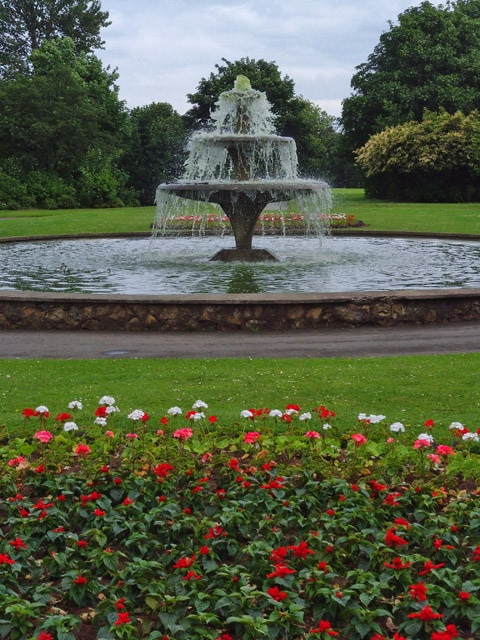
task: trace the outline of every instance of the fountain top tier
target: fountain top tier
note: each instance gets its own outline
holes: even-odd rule
[[[252,249],[252,237],[260,215],[268,203],[297,199],[301,202],[310,232],[318,232],[324,220],[321,216],[330,205],[329,187],[322,181],[304,180],[298,179],[298,164],[295,141],[291,138],[275,134],[274,117],[265,93],[252,89],[248,78],[238,75],[234,88],[221,94],[215,111],[212,115],[210,128],[194,135],[190,142],[189,154],[183,178],[172,184],[161,184],[157,191],[157,214],[154,227],[159,233],[167,233],[171,219],[178,215],[178,203],[172,202],[172,197],[220,205],[232,227],[237,248],[214,258],[230,260],[247,260],[272,259],[271,254]]]

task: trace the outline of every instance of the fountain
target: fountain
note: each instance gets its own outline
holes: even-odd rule
[[[184,177],[179,182],[159,184],[156,197],[157,209],[154,226],[154,234],[168,234],[169,224],[182,210],[182,200],[194,201],[201,204],[193,213],[194,218],[200,217],[210,203],[220,206],[229,222],[235,238],[235,249],[222,249],[213,256],[211,260],[252,262],[278,259],[266,249],[252,249],[252,238],[261,213],[268,204],[295,200],[305,219],[305,232],[319,234],[324,228],[324,218],[321,214],[331,207],[330,189],[325,182],[299,179],[297,175],[297,158],[295,140],[274,134],[273,115],[265,94],[251,88],[250,81],[244,76],[238,76],[233,90],[222,93],[212,116],[212,130],[196,134],[192,139]],[[200,225],[200,235],[205,227]]]

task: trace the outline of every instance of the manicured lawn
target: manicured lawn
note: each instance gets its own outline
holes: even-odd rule
[[[367,199],[362,189],[333,189],[334,203],[332,212],[353,215],[358,220],[363,220],[368,230],[377,230],[480,234],[480,203],[451,204],[397,203]],[[147,207],[93,210],[23,211],[0,211],[0,237],[59,234],[92,233],[118,233],[141,232],[148,233],[154,217],[154,207]]]

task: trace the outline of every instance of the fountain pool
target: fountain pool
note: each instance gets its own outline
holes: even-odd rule
[[[16,242],[0,244],[0,290],[35,291],[96,294],[128,294],[151,295],[231,293],[319,293],[480,287],[480,242],[438,239],[363,237],[261,237],[261,244],[281,259],[277,262],[249,263],[210,262],[211,254],[231,245],[230,237],[149,238],[110,238]]]

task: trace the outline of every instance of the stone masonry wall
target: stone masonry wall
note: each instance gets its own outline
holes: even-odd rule
[[[433,291],[406,291],[363,293],[303,294],[259,294],[183,296],[110,296],[4,291],[0,292],[0,329],[154,331],[196,331],[265,330],[274,331],[331,327],[351,327],[365,325],[389,326],[403,324],[447,323],[480,319],[480,289],[446,289]]]

